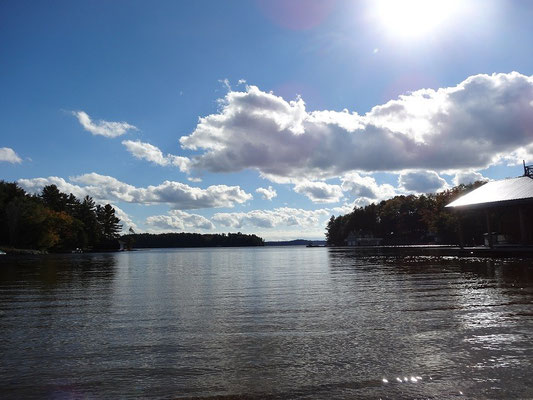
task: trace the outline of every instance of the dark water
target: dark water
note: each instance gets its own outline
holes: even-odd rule
[[[238,248],[133,252],[129,253],[0,258],[0,398],[69,398],[165,398],[229,396],[241,399],[361,399],[502,399],[533,398],[533,268],[530,261],[472,260],[421,258],[357,257],[354,251],[319,248]]]

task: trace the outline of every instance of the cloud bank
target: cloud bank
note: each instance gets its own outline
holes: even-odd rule
[[[146,220],[146,224],[158,231],[173,231],[177,230],[184,231],[212,230],[216,228],[213,223],[203,216],[196,214],[192,214],[179,210],[172,210],[166,215],[149,216]]]
[[[316,227],[319,223],[320,219],[329,215],[329,211],[325,209],[317,210],[307,210],[283,207],[270,210],[254,210],[247,212],[225,213],[218,213],[213,216],[212,220],[223,226],[239,229],[248,226],[260,228],[293,227]]]
[[[193,133],[180,139],[183,148],[200,151],[192,161],[193,168],[215,172],[238,171],[249,168],[259,170],[263,176],[318,179],[340,176],[353,171],[378,171],[482,169],[514,154],[533,154],[533,78],[514,72],[506,74],[480,75],[471,76],[456,86],[438,89],[422,89],[375,107],[365,115],[346,111],[307,111],[303,99],[289,101],[249,85],[244,92],[230,91],[221,102],[220,112],[201,118]]]
[[[16,163],[20,163],[23,161],[22,160],[16,153],[13,149],[7,147],[4,147],[0,148],[0,162],[6,162],[15,164]]]
[[[83,111],[74,111],[73,114],[78,120],[85,130],[95,135],[99,135],[112,138],[123,135],[129,130],[138,130],[135,126],[131,125],[126,122],[111,122],[102,120],[96,121],[92,121],[88,114]]]
[[[39,193],[45,185],[55,184],[62,192],[71,193],[80,198],[88,195],[101,202],[123,201],[128,203],[151,204],[167,204],[174,209],[192,209],[211,208],[232,207],[236,204],[241,204],[253,198],[252,194],[247,193],[238,186],[216,185],[209,186],[205,189],[190,186],[181,182],[165,181],[159,185],[140,188],[120,181],[115,178],[94,173],[90,173],[70,178],[71,183],[59,177],[38,178],[30,179],[21,179],[17,181],[20,186],[30,193]]]

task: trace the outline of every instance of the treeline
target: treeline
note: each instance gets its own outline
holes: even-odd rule
[[[79,248],[85,250],[105,250],[114,249],[119,247],[117,239],[121,230],[120,219],[116,217],[114,208],[109,204],[102,206],[96,204],[89,195],[80,200],[73,195],[60,192],[56,185],[45,186],[40,194],[32,195],[27,193],[15,183],[6,182],[2,180],[0,184],[0,245],[17,248],[26,248],[55,251],[68,251]]]
[[[264,240],[256,235],[243,234],[239,233],[206,234],[192,233],[174,233],[152,234],[147,233],[137,234],[130,234],[122,236],[121,240],[129,244],[130,242],[136,248],[172,248],[195,247],[226,247],[249,246],[264,246]]]
[[[326,236],[327,244],[340,246],[345,245],[345,239],[350,233],[372,235],[377,238],[383,238],[382,245],[409,244],[426,244],[430,243],[449,244],[458,244],[459,225],[462,224],[464,240],[470,243],[481,244],[484,230],[484,218],[475,211],[461,216],[461,221],[456,213],[444,207],[458,197],[484,184],[484,181],[466,185],[460,185],[448,190],[434,194],[399,196],[363,207],[355,207],[351,213],[336,217],[331,217],[326,228]]]

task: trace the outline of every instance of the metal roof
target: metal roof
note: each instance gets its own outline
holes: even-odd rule
[[[496,203],[498,203],[533,201],[533,178],[526,176],[522,177],[493,181],[487,183],[480,187],[448,204],[446,207],[457,207],[478,206],[501,205]]]

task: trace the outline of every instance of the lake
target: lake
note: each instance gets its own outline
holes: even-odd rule
[[[533,272],[532,261],[417,257],[361,256],[353,249],[286,247],[259,248],[169,249],[117,253],[0,257],[0,398],[11,399],[211,398],[262,399],[467,399],[472,398],[497,399],[533,398]]]

